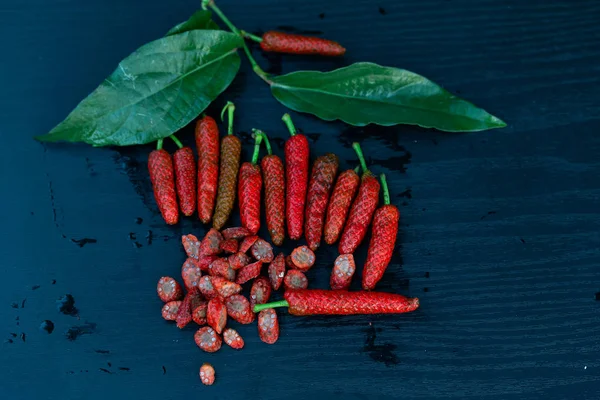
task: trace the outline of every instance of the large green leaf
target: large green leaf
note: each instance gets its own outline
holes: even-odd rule
[[[211,30],[195,30],[160,39],[143,46],[120,63],[118,67],[100,86],[77,106],[68,117],[48,134],[37,138],[42,141],[59,141],[84,142],[96,146],[117,145],[122,146],[148,143],[167,136],[182,128],[200,114],[221,92],[227,88],[238,72],[240,60],[236,50],[242,46],[242,39],[237,35],[223,31]]]
[[[470,103],[453,95],[436,84],[421,76],[410,71],[363,62],[329,72],[305,71],[291,73],[287,75],[269,78],[272,94],[284,105],[296,111],[314,114],[324,120],[341,120],[352,125],[362,126],[372,123],[387,126],[399,124],[411,124],[453,132],[477,131],[507,126],[503,121]]]
[[[211,11],[207,10],[198,10],[186,21],[183,22],[170,29],[165,36],[169,36],[186,32],[192,30],[220,30],[219,26],[211,19],[212,15]]]

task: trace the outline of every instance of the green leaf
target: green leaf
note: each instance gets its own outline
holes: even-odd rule
[[[296,111],[310,113],[328,121],[338,119],[355,126],[362,126],[373,123],[385,126],[400,124],[410,124],[452,132],[477,131],[507,126],[503,121],[470,103],[453,95],[436,84],[421,76],[410,71],[363,62],[329,72],[305,71],[296,72],[281,76],[269,78],[272,93],[282,104]]]
[[[209,30],[195,30],[160,39],[143,46],[120,63],[118,67],[100,86],[77,106],[68,117],[48,134],[36,138],[41,141],[60,141],[83,142],[97,146],[117,145],[122,146],[148,143],[170,135],[192,121],[231,83],[239,69],[240,59],[236,50],[242,46],[242,39],[237,35],[223,31]]]
[[[183,22],[170,29],[165,36],[169,36],[174,35],[193,30],[220,30],[219,26],[211,19],[212,13],[208,10],[198,10],[186,21]]]

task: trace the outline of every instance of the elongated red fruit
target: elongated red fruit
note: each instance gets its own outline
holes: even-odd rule
[[[173,157],[176,181],[176,186],[181,212],[186,216],[191,216],[196,209],[196,165],[193,152],[190,147],[184,147],[180,141],[173,135],[169,137],[176,143],[179,148],[174,154]]]
[[[257,233],[260,227],[260,216],[262,185],[262,177],[260,168],[257,164],[261,141],[262,143],[262,135],[259,134],[255,136],[255,144],[251,162],[246,162],[242,164],[239,174],[238,187],[238,200],[242,225],[246,228],[254,235]]]
[[[213,229],[221,230],[226,223],[233,209],[235,198],[241,151],[241,143],[240,139],[233,135],[233,114],[235,107],[232,102],[228,102],[224,110],[229,110],[229,120],[228,135],[222,139],[221,144],[220,169],[216,202],[213,218]]]
[[[179,308],[176,320],[178,328],[182,329],[188,324],[192,321],[192,304],[195,303],[200,295],[199,289],[191,289],[186,295],[182,303]]]
[[[152,183],[155,199],[163,218],[167,224],[172,225],[177,224],[179,218],[179,214],[176,191],[175,190],[175,178],[173,162],[170,154],[162,148],[163,139],[159,139],[157,146],[157,150],[152,151],[149,156],[148,163],[149,175]]]
[[[336,154],[328,153],[317,158],[314,163],[308,188],[306,204],[305,229],[306,240],[309,248],[314,251],[320,246],[321,239],[323,232],[324,220],[331,190],[337,173],[338,165],[338,159]]]
[[[288,128],[291,136],[285,143],[286,181],[286,216],[288,236],[293,240],[299,240],[302,236],[303,232],[305,204],[308,179],[309,157],[309,145],[306,136],[297,133],[289,114],[285,114],[282,119]]]
[[[339,56],[345,55],[346,49],[337,42],[321,38],[273,31],[269,31],[264,34],[260,43],[261,49],[268,52],[273,52],[304,55]]]
[[[198,155],[198,211],[199,219],[204,223],[209,223],[212,217],[216,198],[219,172],[219,154],[220,148],[218,127],[214,119],[208,116],[205,116],[197,122],[195,132],[195,138]]]
[[[353,146],[359,158],[363,170],[363,174],[357,197],[354,201],[338,247],[340,254],[348,254],[353,253],[363,240],[370,224],[374,213],[379,201],[379,197],[380,185],[377,179],[368,169],[361,150],[359,143],[354,143]]]
[[[222,231],[221,233],[224,239],[227,240],[233,239],[234,240],[239,240],[251,235],[249,231],[246,228],[242,227],[231,227],[233,228],[228,228]]]
[[[284,295],[285,300],[254,306],[254,313],[270,308],[277,307],[289,307],[288,312],[293,315],[301,316],[310,315],[344,315],[367,314],[396,314],[410,312],[416,310],[419,306],[419,298],[408,298],[398,294],[363,291],[353,292],[333,290],[309,289],[287,290]]]
[[[381,279],[385,271],[391,260],[393,254],[397,236],[400,213],[398,209],[395,205],[390,204],[390,197],[385,175],[381,174],[381,179],[384,196],[384,205],[375,211],[372,227],[372,234],[366,262],[363,270],[362,287],[366,290],[372,290]]]
[[[337,257],[334,264],[331,275],[330,280],[330,286],[332,290],[347,290],[351,283],[352,278],[355,272],[355,263],[354,258],[352,254],[345,254]]]
[[[266,134],[262,133],[264,142],[267,149],[268,155],[262,158],[261,164],[265,189],[265,207],[267,227],[273,243],[277,246],[281,246],[285,238],[285,228],[284,224],[285,216],[285,172],[283,163],[280,157],[272,154],[272,150],[270,143]]]
[[[324,231],[324,239],[326,243],[330,245],[336,242],[341,234],[352,203],[360,184],[360,178],[355,170],[348,170],[341,173],[338,178],[329,201],[326,217]]]

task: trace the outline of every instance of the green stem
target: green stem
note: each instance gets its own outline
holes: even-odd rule
[[[369,172],[369,171],[367,167],[365,159],[359,143],[355,142],[352,145],[352,146],[356,153],[359,159],[361,166],[363,170],[363,174]]]
[[[157,145],[156,149],[158,150],[161,150],[163,146],[163,143],[164,139],[163,139],[162,138],[157,141]]]
[[[173,140],[178,147],[180,149],[184,147],[180,140],[174,135],[172,135],[168,137]]]
[[[257,129],[253,129],[253,131],[255,134],[259,134],[261,135],[268,153],[268,155],[272,155],[272,149],[267,135],[262,131]]]
[[[282,120],[284,122],[288,129],[291,136],[297,135],[296,134],[297,132],[295,127],[292,121],[291,116],[287,113],[283,115]]]
[[[230,21],[214,2],[214,0],[202,0],[202,8],[206,10],[209,6],[213,10],[232,32],[239,36],[243,37],[243,33],[234,25]],[[242,42],[243,47],[246,54],[251,64],[253,71],[262,79],[269,84],[271,83],[269,79],[267,74],[262,70],[253,57],[250,51],[245,42]]]
[[[289,303],[285,300],[281,300],[273,302],[269,303],[263,304],[258,304],[254,306],[253,310],[256,314],[257,313],[265,309],[281,307],[289,307]]]
[[[387,183],[385,174],[381,174],[380,176],[381,184],[383,191],[384,203],[385,205],[389,205],[390,203],[390,196]]]
[[[360,170],[360,169],[361,168],[359,164],[354,170],[354,172],[358,174]]]
[[[228,135],[233,135],[233,126],[235,107],[234,103],[230,101],[228,101],[221,113],[221,120],[224,121],[224,115],[227,110],[228,113]]]
[[[258,160],[260,149],[260,145],[262,141],[263,137],[262,132],[258,130],[256,130],[255,135],[255,142],[254,149],[251,161],[253,165],[256,165]],[[253,131],[255,131],[254,128]]]
[[[243,30],[239,31],[241,32],[242,36],[246,38],[254,41],[259,43],[262,42],[263,39],[260,37],[250,33]]]

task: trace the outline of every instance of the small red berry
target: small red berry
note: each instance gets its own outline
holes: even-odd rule
[[[212,285],[214,289],[219,296],[224,299],[232,295],[240,293],[242,289],[240,285],[233,282],[229,281],[224,278],[216,276],[212,276],[214,277],[210,277]]]
[[[219,350],[222,344],[222,339],[211,326],[205,326],[198,329],[194,336],[195,343],[203,350],[210,353],[215,352]]]
[[[308,286],[308,281],[304,273],[298,270],[289,270],[286,275],[284,279],[284,286],[286,290],[295,289],[306,289]]]
[[[315,263],[316,257],[313,251],[309,247],[305,246],[300,246],[293,250],[291,256],[291,260],[296,269],[305,272],[309,270]]]
[[[198,282],[202,275],[201,273],[201,269],[196,259],[188,257],[184,263],[181,272],[185,288],[188,290],[190,290],[197,287]]]
[[[266,277],[258,277],[253,283],[250,293],[250,303],[252,308],[257,304],[262,304],[267,303],[270,297],[272,290],[271,285],[269,281]]]
[[[227,310],[225,304],[218,298],[212,298],[208,303],[206,314],[207,321],[210,326],[214,328],[219,335],[225,327],[227,320]]]
[[[252,311],[249,301],[242,294],[236,294],[229,297],[225,300],[225,304],[227,309],[228,316],[234,320],[242,324],[249,324],[253,322],[255,317],[254,313]]]
[[[244,227],[231,227],[233,228],[228,228],[222,231],[223,238],[226,240],[232,239],[239,240],[251,235],[250,231]]]
[[[198,289],[193,289],[188,292],[185,297],[179,309],[177,316],[177,327],[182,329],[189,324],[192,320],[192,305],[200,295]]]
[[[274,344],[278,340],[279,334],[279,327],[277,315],[274,309],[271,308],[260,311],[258,318],[258,328],[260,339],[264,342],[268,344]]]
[[[274,290],[278,290],[282,283],[284,278],[286,269],[285,260],[283,253],[279,253],[275,258],[270,264],[268,268],[268,272],[270,283]]]
[[[212,365],[208,363],[205,363],[201,366],[199,374],[201,382],[205,385],[211,385],[214,383],[215,379],[215,371]]]
[[[246,254],[242,252],[238,252],[235,254],[233,254],[228,257],[228,260],[231,268],[235,270],[238,270],[247,265],[251,262],[251,258]]]
[[[245,237],[239,247],[239,251],[243,253],[246,253],[254,244],[259,238],[258,236],[247,236],[249,237]]]
[[[179,300],[183,297],[183,290],[181,286],[174,278],[170,277],[161,277],[158,282],[157,287],[157,292],[159,297],[164,303],[172,301]]]
[[[207,323],[206,316],[207,306],[209,304],[205,301],[203,301],[195,307],[192,312],[192,318],[195,323],[201,326],[206,324]]]
[[[162,316],[165,320],[170,321],[174,321],[176,320],[180,305],[181,305],[182,301],[171,301],[167,303],[162,307]]]
[[[226,279],[231,281],[235,280],[236,273],[230,266],[226,258],[219,258],[212,263],[209,267],[208,273],[212,276],[220,276]]]
[[[235,239],[226,239],[220,243],[220,247],[222,251],[229,254],[233,254],[237,252],[238,250],[239,244],[237,240]]]
[[[200,247],[201,243],[198,238],[194,234],[182,235],[182,243],[187,256],[195,259],[199,259],[201,254],[200,253]]]
[[[205,255],[218,255],[221,251],[220,244],[223,240],[222,234],[212,227],[207,233],[204,238],[200,244],[200,250],[201,254]]]
[[[257,261],[247,265],[238,271],[236,280],[235,281],[236,283],[241,285],[259,276],[261,272],[262,266],[263,265],[262,261]]]
[[[335,261],[334,266],[332,270],[330,281],[330,285],[331,289],[336,290],[347,290],[350,286],[353,275],[356,269],[355,264],[354,258],[352,254],[345,254],[337,257]]]
[[[244,346],[244,341],[237,331],[231,328],[227,328],[223,333],[223,339],[226,344],[235,349],[242,349]]]
[[[273,259],[274,255],[273,254],[273,248],[269,243],[264,240],[259,238],[253,245],[251,249],[251,253],[256,260],[261,261],[265,263],[270,263]]]

